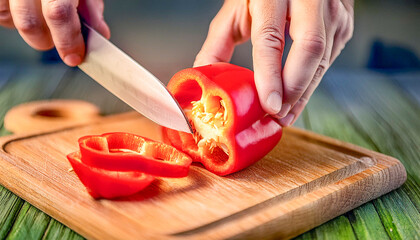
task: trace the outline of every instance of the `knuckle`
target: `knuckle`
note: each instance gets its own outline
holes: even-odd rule
[[[310,84],[311,85],[317,86],[321,79],[325,73],[327,69],[329,64],[329,60],[328,58],[324,56],[320,63],[320,64],[317,69],[314,75],[314,76],[311,81]]]
[[[254,45],[259,45],[272,48],[281,51],[283,50],[285,44],[285,40],[284,35],[281,30],[279,26],[268,24],[261,28],[257,35],[255,36],[254,41]]]
[[[347,29],[344,34],[344,39],[346,42],[350,40],[353,36],[353,24],[351,24]]]
[[[340,44],[339,47],[339,51],[341,54],[341,51],[345,48],[346,44],[346,42],[345,44],[344,42]]]
[[[15,15],[16,13],[16,17],[14,19],[14,23],[16,28],[21,32],[30,34],[38,32],[42,27],[42,23],[40,19],[35,16],[29,9],[25,8],[17,8],[14,12]]]
[[[0,1],[0,25],[6,27],[13,27],[13,22],[11,13],[9,7],[9,2],[7,1]]]
[[[307,87],[302,84],[297,84],[299,85],[293,85],[289,86],[287,90],[288,94],[287,95],[291,97],[293,96],[297,97],[295,96],[300,96],[305,92],[306,88]]]
[[[8,22],[12,20],[12,17],[10,11],[7,9],[2,9],[0,6],[0,23],[4,22]]]
[[[54,22],[60,23],[64,23],[70,20],[72,14],[73,8],[71,4],[67,3],[60,3],[53,1],[55,2],[49,2],[46,8],[45,17]]]
[[[309,95],[308,97],[305,93],[297,102],[295,106],[297,106],[302,108],[306,106],[309,101]]]
[[[340,14],[340,7],[341,1],[339,0],[328,0],[327,3],[328,12],[330,17],[330,19],[333,23],[334,22],[339,19],[341,15]]]
[[[347,42],[348,41],[352,38],[353,34],[354,26],[354,20],[353,16],[349,15],[347,15],[347,16],[343,24],[342,23],[341,32],[341,38]]]
[[[42,27],[42,25],[39,20],[33,17],[27,16],[26,17],[19,20],[16,20],[14,23],[17,29],[21,32],[25,33],[29,33],[29,34],[38,32]]]
[[[352,38],[353,34],[353,30],[351,26],[348,26],[338,31],[337,32],[336,34],[335,41],[339,43],[339,45],[343,45],[349,41]]]
[[[321,56],[324,54],[326,47],[326,41],[325,37],[321,34],[317,32],[307,32],[302,40],[302,49],[317,56]]]

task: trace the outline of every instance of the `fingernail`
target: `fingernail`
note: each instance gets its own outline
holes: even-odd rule
[[[289,113],[287,116],[281,119],[280,120],[280,124],[284,127],[290,126],[290,125],[294,119],[295,117],[296,116],[292,113]]]
[[[63,60],[66,64],[73,67],[79,65],[81,62],[81,57],[77,54],[70,54],[66,56],[65,56]]]
[[[273,114],[277,114],[281,109],[282,105],[282,99],[280,94],[276,91],[272,91],[268,96],[267,99],[267,103],[269,107],[270,107],[273,112]]]
[[[291,108],[291,104],[287,103],[285,104],[283,104],[281,108],[281,111],[277,114],[279,118],[282,118],[286,116],[290,110]]]

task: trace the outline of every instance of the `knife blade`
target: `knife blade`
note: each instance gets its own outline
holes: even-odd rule
[[[102,86],[141,114],[155,122],[166,127],[185,132],[192,133],[192,128],[182,109],[160,80],[131,58],[125,53],[93,29],[85,23],[82,22],[82,31],[85,39],[86,49],[85,59],[78,67]]]

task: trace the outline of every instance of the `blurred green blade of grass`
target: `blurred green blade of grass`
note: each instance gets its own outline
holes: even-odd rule
[[[19,239],[26,239],[30,240],[31,239],[35,240],[36,239],[41,239],[44,234],[47,227],[51,218],[47,215],[41,211],[31,205],[27,202],[25,202],[22,207],[14,225],[6,239],[10,240]]]
[[[57,221],[53,219],[51,219],[50,224],[49,224],[47,229],[43,238],[43,240],[80,240],[85,239],[69,228]]]
[[[24,200],[23,200],[2,186],[0,186],[0,239],[5,239],[5,238],[11,229],[22,206],[24,202]]]

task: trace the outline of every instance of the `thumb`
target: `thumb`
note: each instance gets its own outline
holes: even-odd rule
[[[83,17],[86,22],[92,27],[106,38],[109,39],[110,37],[110,30],[104,19],[103,14],[104,8],[104,4],[103,0],[83,0],[79,2],[78,10],[79,14]]]
[[[232,56],[236,44],[244,41],[248,39],[250,34],[247,33],[248,25],[248,13],[247,5],[233,1],[226,1],[218,13],[212,21],[210,25],[207,37],[200,51],[197,55],[193,67],[205,65],[217,62],[229,62]]]

